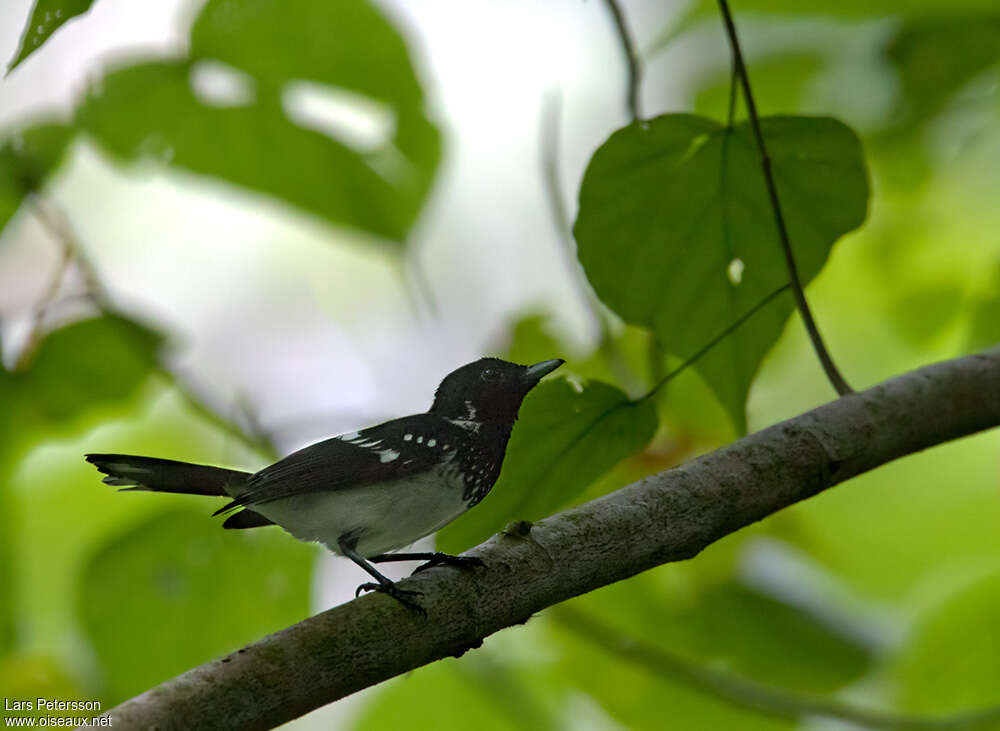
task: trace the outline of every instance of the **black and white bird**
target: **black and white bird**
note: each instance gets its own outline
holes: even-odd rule
[[[537,383],[565,361],[556,358],[526,367],[495,358],[484,358],[452,371],[439,385],[430,410],[321,441],[304,448],[255,473],[149,457],[114,454],[88,454],[85,458],[105,474],[104,483],[125,489],[228,497],[232,500],[214,514],[232,513],[222,525],[228,529],[243,529],[276,524],[301,541],[321,543],[358,564],[376,580],[357,589],[381,591],[418,610],[411,591],[401,590],[371,564],[385,561],[422,560],[430,562],[417,570],[440,564],[481,565],[478,559],[435,553],[393,553],[448,524],[482,500],[496,483],[522,400]]]

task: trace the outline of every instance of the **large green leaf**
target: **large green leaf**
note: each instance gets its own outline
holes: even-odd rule
[[[276,198],[334,223],[374,233],[388,240],[403,241],[427,194],[440,155],[438,131],[423,113],[422,94],[403,42],[391,25],[364,0],[316,2],[309,0],[209,0],[192,28],[190,57],[182,61],[141,63],[113,71],[94,86],[79,111],[78,123],[107,151],[122,161],[151,161],[219,179]],[[393,120],[391,134],[372,149],[358,149],[325,133],[294,124],[286,107],[289,97],[305,81],[331,94],[348,92],[384,106]],[[239,90],[230,98],[216,99],[195,93],[196,78],[208,62]]]
[[[31,15],[24,28],[17,53],[8,65],[7,72],[11,71],[32,53],[48,40],[51,35],[69,20],[88,11],[95,0],[36,0]]]
[[[653,327],[665,349],[685,359],[789,281],[763,178],[759,155],[746,122],[731,129],[709,119],[685,114],[671,114],[619,129],[598,149],[588,166],[581,188],[579,213],[574,229],[581,263],[600,298],[628,322]],[[824,264],[836,239],[860,225],[867,212],[868,189],[867,172],[859,141],[850,129],[834,119],[817,117],[767,117],[761,121],[789,234],[804,284],[811,280]],[[738,429],[746,431],[745,403],[750,384],[765,354],[775,342],[794,306],[790,296],[784,295],[769,303],[695,365],[729,412]]]
[[[83,626],[96,651],[105,679],[105,696],[112,704],[138,693],[178,673],[304,618],[308,613],[309,579],[314,548],[292,541],[276,530],[226,532],[199,511],[178,511],[154,517],[109,540],[90,560],[81,577],[78,608]]]
[[[42,184],[58,167],[63,158],[66,147],[72,136],[72,130],[64,125],[53,123],[42,123],[13,132],[0,146],[0,232],[20,206],[25,196],[39,188]]]
[[[657,412],[650,401],[632,402],[618,388],[596,381],[588,381],[577,387],[566,380],[553,380],[540,385],[526,398],[510,441],[499,480],[484,502],[438,533],[438,545],[441,550],[452,552],[464,550],[482,541],[514,519],[540,519],[565,506],[597,479],[622,460],[647,446],[657,428]]]

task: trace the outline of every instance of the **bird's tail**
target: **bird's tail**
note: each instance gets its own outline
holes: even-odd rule
[[[230,496],[225,487],[243,485],[251,473],[165,459],[117,454],[86,454],[85,459],[96,466],[98,470],[106,475],[102,482],[127,490],[134,490],[215,496]]]

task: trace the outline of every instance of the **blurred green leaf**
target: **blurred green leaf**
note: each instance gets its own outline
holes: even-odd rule
[[[292,541],[276,530],[225,532],[199,511],[177,511],[152,518],[107,541],[89,561],[80,579],[78,609],[81,621],[102,665],[107,697],[112,704],[132,696],[176,674],[304,618],[308,613],[309,581],[315,548]]]
[[[356,731],[379,731],[383,729],[407,729],[411,731],[464,731],[472,727],[479,731],[518,731],[524,729],[541,730],[565,728],[557,722],[555,704],[560,700],[548,677],[523,662],[510,661],[487,649],[464,655],[461,659],[446,659],[420,668],[387,684],[367,707],[352,727]]]
[[[114,315],[104,315],[71,323],[48,334],[26,370],[14,375],[14,387],[17,392],[19,427],[26,437],[32,428],[44,428],[48,434],[73,428],[106,416],[104,410],[129,400],[146,381],[157,366],[157,351],[161,343],[159,335],[136,323]]]
[[[137,324],[113,315],[104,315],[63,326],[47,334],[34,354],[17,372],[11,373],[0,367],[0,515],[11,515],[12,498],[10,487],[13,475],[25,453],[42,442],[106,419],[112,409],[119,410],[134,397],[156,369],[156,353],[161,341],[158,335]],[[0,531],[0,586],[7,587],[0,595],[0,650],[12,643],[15,611],[13,551],[8,531]]]
[[[256,0],[244,3],[210,0],[192,27],[190,58],[183,61],[141,63],[114,71],[93,87],[78,113],[78,124],[121,161],[153,161],[222,180],[275,197],[333,223],[367,231],[393,241],[403,241],[428,192],[440,154],[439,133],[423,112],[422,94],[402,39],[380,13],[362,0],[341,0],[319,3],[306,0]],[[291,117],[290,96],[305,82],[314,83],[313,93],[351,93],[386,106],[391,122],[390,137],[369,150],[297,124]],[[221,76],[222,86],[231,85],[231,97],[213,98],[197,91],[196,77],[207,69]]]
[[[909,640],[890,665],[902,708],[918,712],[945,712],[968,711],[1000,704],[1000,665],[996,662],[1000,652],[1000,635],[994,630],[1000,611],[1000,573],[994,573],[967,586],[919,619]]]
[[[520,316],[511,326],[509,341],[504,349],[504,358],[512,362],[524,364],[534,363],[554,357],[567,357],[568,352],[566,347],[557,336],[553,334],[550,316],[542,313],[531,313]]]
[[[981,299],[973,305],[969,320],[969,331],[966,342],[965,350],[971,352],[978,351],[997,346],[1000,342],[1000,293],[994,296]]]
[[[720,123],[692,115],[672,114],[622,128],[598,149],[589,163],[581,188],[579,214],[574,229],[581,263],[599,297],[627,321],[654,328],[665,350],[686,359],[789,280],[754,143],[746,122],[729,131]],[[791,242],[804,285],[820,271],[836,239],[861,224],[867,213],[867,173],[859,140],[848,127],[830,118],[770,117],[761,120]],[[695,364],[741,432],[746,430],[745,402],[749,387],[764,357],[781,332],[794,304],[785,294],[771,302]]]
[[[786,15],[794,17],[828,17],[832,19],[880,17],[899,15],[917,17],[929,15],[936,15],[954,10],[956,4],[950,0],[842,0],[816,0],[807,4],[794,0],[741,0],[732,6],[732,10],[741,16],[749,13],[760,14]],[[686,25],[697,19],[719,17],[719,9],[716,0],[697,0],[686,11],[682,18]],[[995,0],[962,0],[962,11],[989,10],[995,9]]]
[[[56,659],[45,655],[20,655],[14,654],[0,660],[0,685],[7,701],[24,700],[35,701],[38,697],[63,700],[94,700],[85,695]],[[66,714],[48,712],[44,709],[36,709],[29,711],[4,713],[5,718],[54,716]],[[81,712],[75,715],[98,715]]]
[[[54,32],[69,20],[87,12],[95,0],[36,0],[31,15],[24,28],[18,50],[8,65],[6,73],[9,73],[26,58],[43,45]]]
[[[987,68],[1000,62],[1000,15],[993,13],[974,14],[963,7],[961,11],[910,20],[902,25],[887,49],[887,58],[899,74],[902,112],[912,124],[924,121],[941,108],[961,87]]]
[[[73,132],[68,126],[55,123],[41,123],[14,132],[0,147],[0,232],[19,208],[24,197],[28,194],[39,189],[46,178],[58,169]]]
[[[541,383],[526,398],[509,444],[501,475],[495,487],[483,502],[438,533],[437,544],[441,551],[459,552],[479,543],[515,519],[535,520],[547,516],[566,504],[623,459],[646,447],[657,429],[656,409],[648,400],[632,403],[618,388],[596,381],[584,382],[579,388],[563,379]]]
[[[824,66],[826,60],[823,55],[816,53],[788,53],[765,57],[752,63],[752,78],[754,94],[759,114],[764,115],[797,112],[803,111],[803,100],[810,85]],[[729,105],[731,73],[727,72],[716,74],[701,84],[695,99],[695,110],[697,114],[723,120],[727,118]],[[743,107],[737,107],[738,114]]]
[[[689,729],[739,729],[743,731],[773,731],[796,728],[795,723],[751,712],[731,704],[710,693],[696,689],[684,682],[665,677],[609,653],[552,620],[552,635],[559,649],[559,666],[566,683],[574,686],[597,702],[616,720],[628,729],[658,731],[666,728]]]
[[[902,336],[915,346],[920,346],[940,335],[962,314],[965,301],[964,283],[943,281],[926,284],[922,287],[915,287],[889,301],[890,317]]]
[[[719,665],[758,681],[805,693],[831,693],[858,679],[871,668],[871,658],[866,648],[832,632],[804,612],[737,583],[724,568],[724,560],[745,543],[734,540],[732,551],[720,550],[703,568],[697,564],[672,572],[665,570],[663,576],[642,576],[601,589],[575,602],[589,615],[600,617],[625,635],[636,635],[661,646],[664,650],[694,662]]]

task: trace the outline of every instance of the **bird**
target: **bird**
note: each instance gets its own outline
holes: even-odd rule
[[[104,474],[103,483],[126,490],[227,497],[230,501],[212,515],[226,514],[224,529],[247,529],[276,524],[301,541],[316,542],[356,563],[376,581],[361,584],[356,590],[382,592],[409,607],[424,612],[417,599],[421,592],[401,589],[372,564],[393,561],[426,561],[413,573],[442,564],[469,568],[483,565],[481,559],[435,552],[419,553],[397,552],[423,537],[432,534],[479,503],[496,484],[523,398],[547,375],[566,362],[557,358],[526,366],[487,356],[452,371],[440,382],[429,410],[329,438],[301,449],[254,473],[154,457],[101,453],[86,454],[84,458]]]

